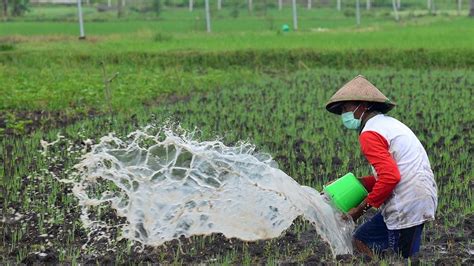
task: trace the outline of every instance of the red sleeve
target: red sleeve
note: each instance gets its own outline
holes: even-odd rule
[[[376,180],[374,176],[365,176],[360,179],[360,180],[365,188],[366,188],[368,192],[371,192],[375,184]]]
[[[400,174],[396,163],[389,152],[389,148],[387,140],[379,134],[373,131],[365,131],[359,136],[359,140],[362,152],[368,161],[375,169],[378,178],[373,185],[372,190],[368,195],[367,199],[367,203],[372,206],[377,208],[381,206],[390,195],[397,184],[400,180]]]

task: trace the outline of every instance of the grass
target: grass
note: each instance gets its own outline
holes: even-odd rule
[[[385,50],[366,50],[339,52],[320,52],[312,50],[266,50],[206,53],[202,52],[190,53],[150,53],[146,52],[93,55],[83,54],[60,55],[54,54],[44,58],[41,53],[27,54],[8,54],[0,55],[0,82],[5,85],[0,88],[0,92],[6,96],[0,99],[0,111],[34,111],[38,110],[85,114],[92,110],[102,112],[111,108],[117,112],[127,112],[138,105],[144,104],[149,106],[160,103],[166,95],[173,94],[177,97],[182,97],[191,93],[202,92],[260,79],[260,72],[270,75],[285,75],[290,72],[317,67],[328,68],[347,67],[364,68],[376,66],[398,68],[461,68],[472,64],[473,51],[468,50],[455,52],[422,50],[409,51]],[[111,82],[112,100],[104,101],[104,79],[118,72],[117,77]],[[105,63],[107,74],[104,78],[101,62]],[[15,116],[8,121],[15,121]]]
[[[330,18],[336,11],[327,9],[302,12],[302,31],[285,33],[259,28],[254,25],[265,25],[265,18],[246,15],[233,19],[226,17],[216,20],[216,30],[220,22],[223,29],[211,34],[182,28],[174,22],[191,16],[187,10],[171,10],[164,12],[162,20],[123,20],[88,23],[89,33],[88,41],[80,41],[73,35],[77,33],[77,24],[67,22],[31,22],[15,21],[0,24],[4,51],[0,53],[0,81],[3,85],[0,90],[5,95],[0,102],[0,110],[46,110],[50,111],[71,110],[80,114],[93,110],[104,110],[102,71],[100,63],[104,62],[110,74],[118,72],[118,77],[112,84],[114,95],[112,105],[116,111],[130,109],[135,105],[152,103],[164,94],[175,93],[183,95],[194,91],[205,91],[234,82],[242,76],[249,79],[259,78],[252,73],[257,69],[265,69],[269,73],[281,68],[285,72],[314,67],[361,68],[380,66],[399,68],[441,67],[460,68],[472,65],[474,36],[474,20],[463,17],[437,17],[425,16],[408,18],[399,24],[385,17],[373,17],[374,21],[358,28],[352,25],[352,19],[340,14]],[[329,31],[313,32],[305,26],[305,21],[313,27],[325,27],[324,22],[330,27]],[[64,13],[63,8],[53,12]],[[238,28],[230,30],[226,25]]]
[[[258,149],[271,153],[284,171],[301,183],[321,189],[322,184],[349,171],[353,171],[358,175],[368,174],[369,170],[366,163],[357,151],[358,147],[356,134],[344,130],[337,117],[324,111],[324,103],[338,85],[359,72],[355,70],[316,69],[300,71],[279,77],[262,75],[256,80],[245,80],[194,95],[187,101],[145,108],[139,104],[129,112],[135,114],[133,120],[129,114],[118,114],[112,118],[108,116],[85,120],[60,129],[42,132],[14,139],[4,139],[2,144],[14,148],[5,169],[12,178],[6,183],[8,192],[5,202],[6,206],[14,206],[18,212],[28,215],[31,211],[41,214],[36,224],[40,232],[54,232],[54,226],[69,220],[68,216],[75,213],[75,200],[72,195],[61,193],[68,190],[68,185],[58,183],[46,169],[55,172],[61,178],[68,176],[68,172],[53,169],[67,169],[73,165],[78,155],[68,151],[61,145],[51,148],[49,157],[45,158],[37,154],[39,139],[55,140],[57,132],[66,135],[65,143],[80,143],[81,139],[92,137],[96,139],[112,130],[122,137],[140,125],[171,117],[175,121],[180,121],[183,127],[190,129],[196,127],[201,129],[201,139],[211,139],[219,134],[228,145],[245,138],[256,144]],[[469,138],[468,131],[473,118],[471,114],[457,115],[469,109],[469,101],[460,101],[456,99],[468,99],[469,89],[474,83],[474,72],[470,70],[423,70],[367,69],[363,72],[382,90],[399,104],[391,113],[412,128],[426,148],[429,155],[439,188],[439,202],[438,221],[427,226],[427,234],[431,235],[431,243],[441,243],[443,234],[440,230],[462,226],[465,216],[473,212],[472,199],[472,195],[469,191],[469,178],[472,174],[472,163],[469,159]],[[278,262],[289,258],[304,261],[311,257],[314,251],[305,249],[297,252],[275,249],[276,242],[268,242],[267,262]],[[53,240],[53,247],[65,252],[64,258],[68,261],[80,255],[67,250],[82,240],[74,238],[80,225],[68,232],[60,234],[59,239],[72,236],[64,246]],[[262,258],[250,253],[217,253],[217,263],[237,263],[243,259],[257,262]],[[116,255],[117,261],[126,262],[128,249],[118,243],[120,250]],[[15,240],[8,248],[13,251],[26,237],[15,236]],[[177,253],[172,259],[183,264],[188,257]],[[307,226],[296,226],[293,232],[300,235]],[[433,263],[433,258],[425,257],[426,263]],[[26,235],[19,228],[16,235]],[[198,241],[193,247],[204,245]],[[462,239],[457,245],[465,244]],[[211,238],[209,245],[215,242]],[[33,248],[21,254],[27,254]]]
[[[213,34],[205,34],[202,17],[197,27],[194,17],[191,21],[179,18],[180,11],[176,11],[177,17],[155,21],[134,20],[130,21],[111,21],[86,23],[86,34],[92,40],[79,43],[73,36],[78,36],[78,24],[70,22],[5,22],[0,24],[0,36],[5,40],[20,41],[18,47],[23,51],[58,51],[97,53],[108,51],[164,51],[190,49],[195,50],[222,50],[284,48],[343,49],[360,49],[387,48],[408,49],[417,48],[440,49],[470,48],[473,41],[473,20],[466,17],[447,16],[437,17],[424,16],[408,18],[399,23],[386,18],[374,18],[356,28],[351,18],[339,15],[330,18],[323,16],[310,19],[301,18],[299,33],[282,33],[277,32],[285,21],[279,18],[244,17],[236,19],[226,18],[214,20]],[[169,41],[157,42],[154,38],[157,33],[164,33],[170,36]],[[324,10],[318,11],[325,15],[329,10]]]
[[[90,40],[81,42],[72,37],[60,36],[52,36],[48,38],[34,37],[13,36],[2,38],[6,41],[18,42],[17,47],[24,51],[35,51],[82,52],[93,53],[123,51],[145,51],[154,52],[180,50],[192,50],[209,51],[251,49],[280,49],[307,48],[327,50],[369,49],[380,48],[409,49],[423,48],[432,49],[470,49],[473,41],[473,20],[466,18],[459,18],[443,23],[436,23],[425,25],[389,26],[376,28],[348,29],[320,32],[279,33],[275,31],[232,33],[220,33],[208,34],[195,32],[183,34],[177,33],[165,33],[170,37],[165,41],[156,41],[156,34],[163,34],[159,28],[148,26],[146,22],[137,22],[142,28],[131,29],[129,33],[118,36],[116,35],[102,36],[92,30],[93,29],[106,31],[107,26],[114,27],[121,27],[121,23],[129,26],[127,22],[117,23],[90,25]],[[76,25],[70,25],[71,33],[76,33]],[[22,28],[28,28],[28,24],[18,26]],[[9,34],[21,32],[21,30],[17,30]],[[41,34],[53,34],[45,31]],[[43,25],[48,28],[51,25]]]
[[[115,242],[118,251],[107,255],[100,243],[81,250],[86,240],[75,199],[67,184],[58,183],[54,176],[68,177],[68,170],[77,162],[84,138],[97,139],[111,131],[123,136],[141,126],[171,118],[189,129],[198,128],[204,141],[220,135],[229,146],[240,140],[249,140],[261,150],[272,154],[281,169],[301,183],[319,189],[328,181],[351,171],[358,175],[369,174],[367,164],[359,154],[356,135],[343,129],[338,118],[324,111],[324,103],[335,90],[356,74],[363,73],[399,105],[390,113],[411,127],[424,145],[432,163],[439,189],[438,219],[426,227],[427,247],[446,247],[448,254],[430,253],[422,260],[430,265],[443,257],[461,262],[469,257],[464,251],[469,245],[464,227],[472,216],[472,141],[469,134],[474,118],[470,108],[474,74],[471,68],[474,38],[474,20],[441,12],[435,17],[404,10],[401,23],[394,22],[386,8],[381,8],[374,14],[363,14],[362,26],[355,27],[353,18],[325,7],[309,11],[300,8],[300,32],[280,33],[279,27],[291,19],[289,8],[280,13],[271,9],[266,16],[250,16],[242,9],[237,20],[214,12],[213,34],[204,33],[203,17],[196,21],[196,14],[177,9],[165,10],[160,19],[148,14],[143,20],[131,12],[127,19],[117,20],[113,13],[99,14],[86,7],[86,41],[78,41],[73,9],[66,7],[35,8],[24,18],[0,23],[0,132],[1,160],[4,166],[0,168],[2,209],[0,260],[13,264],[22,262],[34,252],[53,250],[61,262],[85,262],[84,254],[100,254],[103,264],[109,256],[116,263],[129,263],[139,256],[128,242]],[[321,243],[312,237],[304,248],[288,244],[278,248],[279,239],[248,246],[224,248],[203,257],[202,263],[229,264],[281,263],[287,261],[302,263],[317,257],[335,263],[329,254],[314,254]],[[170,263],[189,263],[209,246],[222,244],[216,236],[193,238],[190,244],[183,244],[184,254],[173,244],[173,255],[166,250],[148,251],[160,261]],[[50,157],[40,156],[40,140],[55,140],[59,132],[67,137],[57,146],[50,147]],[[300,221],[290,231],[302,242],[311,226]],[[105,97],[104,80],[117,72],[118,76],[111,83],[111,100]],[[266,258],[253,252],[260,245]],[[381,260],[374,263],[391,264],[392,260]],[[105,63],[106,75],[102,72],[101,61]],[[356,258],[352,263],[366,263]],[[44,234],[55,237],[37,237]]]

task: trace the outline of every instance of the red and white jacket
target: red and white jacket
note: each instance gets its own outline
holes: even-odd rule
[[[386,115],[380,114],[368,119],[359,137],[362,152],[372,166],[375,175],[362,178],[364,185],[369,191],[367,201],[372,207],[380,208],[388,229],[393,230],[402,229],[418,225],[434,219],[437,206],[437,188],[426,151],[413,132],[405,125],[396,119]]]

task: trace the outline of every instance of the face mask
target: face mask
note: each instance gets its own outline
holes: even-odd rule
[[[355,111],[359,108],[360,105],[353,111],[346,112],[341,114],[341,118],[343,123],[345,127],[352,130],[356,130],[360,127],[361,123],[361,119],[355,119],[354,116]],[[361,116],[362,117],[363,113]]]

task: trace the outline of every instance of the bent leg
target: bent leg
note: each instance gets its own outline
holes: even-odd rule
[[[421,236],[424,225],[425,224],[421,224],[416,226],[400,230],[399,246],[399,250],[404,258],[412,257],[412,256],[416,255],[419,251],[421,243]]]
[[[372,258],[374,257],[374,255],[371,249],[363,242],[355,238],[353,238],[353,245],[355,249],[359,252],[368,256]]]
[[[388,248],[388,230],[382,216],[380,212],[378,212],[369,220],[357,228],[353,236],[353,244],[355,248],[359,251],[372,257],[374,252],[379,253],[384,249]]]

